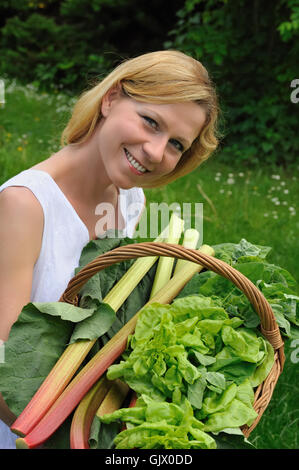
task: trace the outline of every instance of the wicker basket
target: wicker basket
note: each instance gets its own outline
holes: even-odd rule
[[[246,277],[241,273],[226,263],[211,256],[202,253],[197,250],[185,248],[179,245],[165,243],[151,242],[135,243],[114,249],[99,256],[85,266],[77,275],[72,278],[60,299],[61,301],[77,305],[79,300],[78,293],[85,283],[95,274],[101,270],[112,265],[126,260],[149,256],[164,256],[187,260],[198,264],[232,281],[246,296],[259,316],[261,321],[260,329],[262,334],[270,343],[274,349],[274,364],[270,372],[264,382],[258,386],[255,392],[254,408],[258,415],[254,422],[250,427],[244,425],[241,429],[245,437],[248,437],[259,421],[270,401],[277,381],[283,369],[285,359],[284,352],[284,344],[281,337],[279,328],[277,324],[272,310],[269,304],[263,295],[255,285]]]

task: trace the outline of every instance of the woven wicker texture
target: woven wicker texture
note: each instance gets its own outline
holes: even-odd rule
[[[246,295],[261,320],[261,332],[274,348],[275,354],[275,362],[269,374],[263,383],[256,389],[255,394],[254,408],[258,415],[254,422],[250,427],[246,426],[242,427],[243,434],[248,437],[259,421],[270,401],[277,381],[283,369],[285,359],[284,352],[284,344],[271,307],[259,289],[247,278],[241,273],[226,263],[211,256],[203,253],[197,250],[184,248],[180,245],[154,242],[147,242],[131,244],[114,249],[99,256],[89,263],[71,279],[65,291],[61,297],[60,301],[71,303],[76,305],[78,302],[78,294],[85,283],[95,274],[101,270],[112,265],[126,260],[149,256],[164,256],[187,260],[198,264],[228,279]]]

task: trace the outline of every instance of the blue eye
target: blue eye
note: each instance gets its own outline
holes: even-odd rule
[[[153,130],[158,130],[159,128],[159,124],[153,119],[147,116],[143,116],[145,115],[141,116],[146,122]],[[174,139],[170,139],[169,142],[178,152],[183,153],[184,151],[184,146],[178,140]]]
[[[174,139],[171,139],[170,142],[179,152],[183,153],[184,149],[183,145],[178,141]]]
[[[158,127],[159,127],[157,122],[151,118],[147,116],[142,116],[143,119],[154,129],[158,129]]]

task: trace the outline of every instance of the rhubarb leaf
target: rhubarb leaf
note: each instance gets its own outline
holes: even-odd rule
[[[94,339],[108,330],[115,319],[115,313],[109,305],[94,301],[91,308],[81,308],[64,302],[30,303],[24,306],[18,319],[12,327],[9,338],[5,344],[5,362],[0,365],[0,390],[10,409],[18,416],[23,410],[56,362],[61,355],[68,343],[80,339]],[[22,384],[20,388],[20,379]]]
[[[60,302],[50,302],[42,303],[38,302],[34,302],[26,305],[24,308],[25,311],[29,309],[32,310],[37,309],[36,313],[46,314],[59,317],[63,320],[68,321],[75,323],[80,322],[93,315],[95,308],[84,309],[73,305],[68,303]]]
[[[122,276],[125,273],[132,261],[131,260],[124,263],[117,263],[97,272],[83,286],[80,291],[80,295],[79,306],[83,302],[86,308],[86,298],[91,299],[95,299],[101,301],[105,297],[115,284]],[[133,243],[133,240],[129,238],[108,238],[92,240],[82,249],[78,268],[76,268],[75,273],[76,274],[90,262],[95,260],[99,256],[120,246],[121,246]]]
[[[116,436],[120,430],[120,425],[118,422],[106,424],[101,422],[99,417],[96,414],[91,425],[89,440],[89,445],[91,449],[110,449],[114,447],[114,440]]]
[[[5,401],[16,416],[21,413],[52,368],[62,353],[69,339],[73,326],[71,322],[62,320],[57,316],[43,314],[31,303],[24,307],[17,321],[12,327],[10,335],[8,340],[5,344],[5,362],[0,365],[0,389]]]
[[[94,300],[93,299],[92,305],[94,305],[94,309],[93,314],[85,319],[75,326],[73,333],[70,340],[70,344],[78,340],[85,340],[83,339],[93,340],[98,338],[108,331],[114,322],[116,317],[115,311],[108,304]]]

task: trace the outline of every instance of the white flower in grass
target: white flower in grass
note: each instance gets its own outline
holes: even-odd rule
[[[288,194],[289,192],[288,188],[287,190],[286,188],[283,192],[285,193],[283,194]]]
[[[227,180],[227,184],[234,184],[235,182],[234,178],[233,177],[229,177]]]
[[[237,174],[241,177],[244,177],[244,173],[243,172],[239,172],[239,174]]]
[[[280,180],[280,175],[272,175],[272,177],[271,175],[272,179]]]

